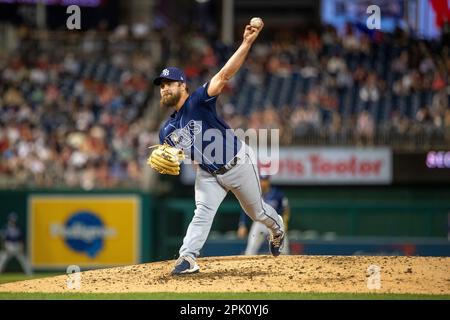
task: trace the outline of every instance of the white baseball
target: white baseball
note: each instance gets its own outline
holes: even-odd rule
[[[250,24],[251,26],[259,29],[260,28],[261,28],[263,23],[261,18],[257,17],[255,17],[250,20]]]

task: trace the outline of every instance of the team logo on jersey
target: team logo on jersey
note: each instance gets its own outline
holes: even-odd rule
[[[186,126],[181,129],[177,129],[168,136],[168,138],[172,143],[175,147],[183,149],[189,149],[193,145],[195,141],[196,135],[200,133],[202,127],[200,122],[196,123],[195,120],[191,120]]]
[[[164,76],[168,76],[170,72],[169,71],[168,69],[164,69],[162,72],[163,77]]]
[[[87,254],[90,258],[95,258],[102,249],[104,245],[104,238],[113,237],[118,233],[115,229],[105,227],[103,221],[94,213],[87,211],[75,212],[72,216],[71,215],[64,225],[56,224],[51,224],[51,232],[52,236],[61,236],[68,247],[75,251]]]

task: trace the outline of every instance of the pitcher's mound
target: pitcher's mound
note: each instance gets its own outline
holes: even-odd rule
[[[170,275],[175,261],[167,261],[129,266],[87,271],[81,273],[81,289],[69,289],[67,285],[68,275],[11,283],[0,285],[0,292],[109,292],[113,293],[126,292],[345,292],[360,293],[364,292],[438,294],[450,294],[450,258],[430,257],[357,256],[282,256],[275,258],[271,256],[231,256],[198,259],[200,273],[175,277]],[[375,274],[378,268],[380,274]]]

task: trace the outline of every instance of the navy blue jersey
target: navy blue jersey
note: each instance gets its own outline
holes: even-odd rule
[[[279,215],[282,215],[288,206],[289,205],[287,197],[286,197],[282,191],[275,187],[271,187],[268,193],[263,194],[263,198],[264,202],[273,207]],[[250,220],[250,219],[243,210],[241,210],[240,221],[239,219],[239,224],[247,224]]]
[[[165,142],[172,146],[182,149],[189,158],[199,163],[201,168],[209,172],[212,172],[222,167],[234,158],[241,147],[242,143],[234,134],[228,125],[217,115],[216,108],[217,96],[210,97],[207,93],[208,83],[206,83],[190,94],[180,110],[174,112],[161,128],[159,135],[160,142],[161,144]]]
[[[4,233],[3,235],[6,242],[15,242],[17,243],[22,241],[22,233],[20,229],[16,226],[7,226],[3,232]]]

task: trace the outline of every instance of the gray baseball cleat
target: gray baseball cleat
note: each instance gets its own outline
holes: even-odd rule
[[[196,262],[192,257],[188,256],[183,256],[178,258],[175,264],[175,267],[171,273],[173,275],[191,274],[199,272],[199,267]]]
[[[269,239],[269,246],[271,254],[276,257],[280,255],[284,246],[285,232],[282,232],[281,234],[275,235],[272,234]]]

